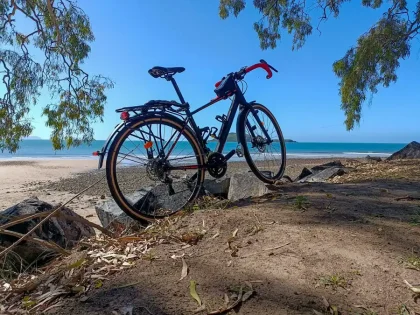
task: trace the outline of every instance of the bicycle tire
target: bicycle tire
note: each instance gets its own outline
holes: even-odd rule
[[[106,176],[109,189],[113,198],[117,204],[127,215],[136,220],[151,222],[166,217],[171,216],[177,213],[190,202],[196,198],[202,186],[204,180],[205,172],[202,168],[198,169],[197,183],[191,196],[183,206],[169,215],[161,216],[155,215],[151,216],[144,213],[139,213],[127,200],[121,192],[120,188],[117,181],[116,171],[117,159],[120,147],[133,129],[137,129],[144,125],[159,122],[168,125],[181,132],[181,133],[191,144],[198,159],[199,163],[198,165],[202,165],[205,163],[203,150],[199,144],[199,142],[194,133],[188,126],[184,126],[182,121],[169,115],[164,116],[148,116],[130,123],[122,128],[115,137],[111,143],[106,162]]]
[[[238,137],[240,142],[243,149],[243,153],[246,161],[254,175],[264,183],[272,184],[278,180],[281,179],[284,173],[286,165],[286,147],[283,135],[280,127],[276,119],[272,113],[266,107],[261,104],[253,103],[252,106],[255,109],[264,113],[268,116],[275,128],[279,138],[279,142],[281,149],[281,153],[282,157],[281,160],[281,164],[279,170],[273,177],[269,178],[259,171],[252,158],[247,144],[245,131],[246,129],[246,123],[248,115],[253,112],[249,109],[244,109],[240,116],[238,120]]]

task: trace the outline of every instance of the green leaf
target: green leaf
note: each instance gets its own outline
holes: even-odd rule
[[[202,305],[201,300],[196,291],[196,283],[193,279],[192,281],[191,279],[189,288],[190,294],[197,302],[200,307]]]

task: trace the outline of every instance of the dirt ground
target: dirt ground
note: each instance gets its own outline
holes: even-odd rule
[[[190,280],[197,282],[196,292],[209,312],[223,307],[225,294],[234,300],[239,287],[248,288],[251,284],[254,292],[250,298],[231,311],[230,314],[338,314],[331,310],[332,305],[342,314],[420,314],[420,304],[416,304],[404,280],[414,284],[420,284],[420,161],[367,163],[354,162],[357,171],[335,179],[332,183],[284,184],[270,195],[229,206],[225,209],[201,210],[169,222],[163,230],[174,239],[151,249],[146,259],[140,260],[134,268],[111,276],[102,287],[89,292],[87,301],[82,302],[78,299],[67,299],[61,307],[51,311],[57,314],[123,314],[123,309],[133,309],[132,314],[192,314],[198,307],[189,290]],[[176,238],[194,235],[195,232],[203,235],[196,245],[187,246]],[[188,275],[180,281],[183,265],[181,255],[188,266]],[[326,310],[325,300],[330,304],[330,311]]]

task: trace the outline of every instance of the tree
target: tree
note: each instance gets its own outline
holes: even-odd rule
[[[400,64],[400,60],[409,56],[412,41],[418,34],[420,30],[420,0],[416,4],[410,3],[410,8],[406,0],[392,0],[386,3],[382,0],[362,0],[363,6],[375,9],[384,8],[383,17],[365,33],[360,36],[356,45],[347,51],[344,56],[333,64],[333,70],[339,79],[339,93],[341,97],[341,107],[345,114],[346,118],[345,122],[347,130],[351,130],[360,122],[362,106],[367,98],[368,94],[374,95],[380,85],[387,87],[397,80],[396,71]],[[274,49],[281,36],[281,28],[293,35],[293,44],[292,49],[298,49],[303,46],[307,37],[312,34],[314,27],[312,21],[314,8],[318,8],[319,16],[317,27],[331,15],[335,17],[339,15],[342,4],[350,0],[317,0],[311,3],[304,0],[253,0],[254,7],[259,10],[262,16],[261,20],[254,23],[254,28],[259,37],[261,49],[265,50],[269,48]],[[236,17],[246,6],[246,0],[220,0],[219,15],[224,20],[232,14]]]
[[[33,129],[32,123],[28,117],[31,106],[35,105],[42,89],[48,90],[51,94],[51,104],[43,104],[43,114],[46,118],[46,125],[52,129],[51,138],[54,149],[58,150],[64,147],[76,146],[82,143],[90,143],[93,139],[92,123],[102,119],[106,100],[105,90],[114,86],[109,79],[99,75],[89,75],[81,67],[90,52],[90,44],[94,39],[89,20],[85,13],[72,0],[0,0],[0,77],[2,81],[0,87],[0,150],[17,151],[20,139],[30,135]],[[37,54],[41,56],[37,59],[33,56]]]

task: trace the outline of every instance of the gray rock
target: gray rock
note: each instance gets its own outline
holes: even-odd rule
[[[129,227],[135,229],[140,229],[145,226],[143,226],[142,222],[135,220],[126,214],[116,203],[113,198],[111,198],[95,206],[96,212],[102,226],[108,229],[115,228],[121,226],[125,228]],[[140,200],[147,194],[148,190],[141,190],[133,193],[127,196],[128,201],[132,203],[138,202]]]
[[[58,217],[53,217],[45,223],[33,233],[33,236],[47,241],[51,241],[66,249],[74,247],[81,238],[91,236],[95,234],[94,228],[79,222]],[[52,205],[42,201],[37,198],[29,198],[1,212],[0,213],[0,225],[5,224],[21,216],[28,216],[43,212],[52,211],[55,207]],[[25,264],[31,264],[36,261],[38,265],[48,261],[48,254],[51,258],[52,250],[35,243],[24,241],[12,250],[22,258]],[[33,228],[43,218],[35,218],[10,227],[9,230],[24,234]],[[0,235],[0,246],[7,247],[17,240],[14,236]],[[65,215],[71,217],[81,217],[69,208],[63,207],[60,211]]]
[[[269,192],[268,188],[266,186],[263,182],[256,178],[254,174],[242,173],[233,174],[230,179],[230,183],[228,195],[228,199],[232,201],[236,201],[242,199],[250,197],[258,197],[263,195]]]
[[[329,162],[324,164],[313,167],[312,167],[310,171],[313,173],[316,173],[332,167],[344,167],[344,165],[340,162],[342,161],[337,160],[335,161]]]
[[[299,183],[312,182],[324,182],[336,176],[341,176],[345,174],[346,173],[346,169],[345,168],[337,167],[331,167],[324,170],[314,174],[306,177],[298,181]]]
[[[388,156],[387,160],[408,159],[420,159],[420,143],[413,141],[406,146],[400,150],[396,152],[389,157]]]
[[[368,154],[365,158],[366,160],[371,161],[377,162],[381,162],[383,160],[379,157],[373,157],[369,155]]]
[[[225,178],[215,179],[205,179],[203,184],[204,190],[208,193],[212,195],[218,196],[222,196],[227,197],[228,195],[230,183],[230,178],[228,177],[223,177]]]
[[[313,174],[313,172],[307,168],[305,167],[304,167],[301,173],[295,180],[296,181],[298,181],[304,178]]]

